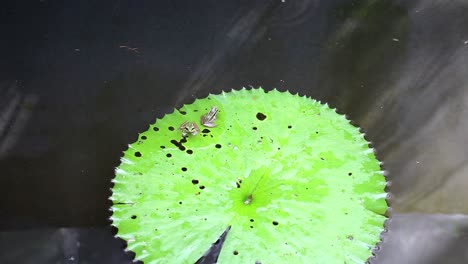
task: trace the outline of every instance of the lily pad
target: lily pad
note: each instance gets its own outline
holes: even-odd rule
[[[195,263],[230,225],[231,228],[219,256],[218,263],[364,263],[372,254],[372,250],[380,240],[380,234],[383,230],[387,207],[385,187],[386,181],[373,150],[358,129],[326,105],[309,98],[275,90],[267,92],[261,89],[233,91],[197,100],[159,119],[127,149],[116,172],[112,197],[113,223],[118,229],[117,235],[127,241],[129,250],[135,251],[136,258],[146,263]],[[203,127],[199,118],[214,106],[219,109],[214,127]],[[178,128],[185,121],[195,122],[202,132],[184,138]]]

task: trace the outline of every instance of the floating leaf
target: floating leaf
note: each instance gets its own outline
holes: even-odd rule
[[[385,188],[386,181],[378,161],[363,135],[342,116],[329,107],[309,98],[274,90],[266,93],[263,89],[243,89],[199,99],[160,119],[146,131],[140,134],[138,141],[130,145],[116,171],[112,197],[113,223],[118,229],[117,235],[128,241],[128,249],[136,252],[136,258],[147,263],[195,263],[230,225],[231,226],[217,263],[363,263],[370,257],[383,229],[387,207]],[[203,127],[199,118],[208,112],[214,105],[219,109],[214,127]],[[202,131],[196,135],[187,134],[185,139],[178,128],[185,121],[195,122]]]

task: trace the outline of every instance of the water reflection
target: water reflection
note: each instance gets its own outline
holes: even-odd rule
[[[466,4],[462,1],[445,4],[434,1],[403,2],[386,0],[327,4],[315,1],[306,1],[289,5],[257,5],[248,12],[234,15],[236,19],[218,34],[226,34],[227,38],[214,44],[216,48],[212,56],[205,55],[179,94],[178,102],[184,102],[190,97],[200,96],[226,88],[233,84],[248,86],[260,84],[269,87],[282,87],[326,101],[350,118],[364,129],[378,151],[379,156],[385,163],[385,169],[389,170],[394,195],[393,208],[402,212],[412,211],[449,213],[458,212],[468,213],[468,205],[459,201],[466,200],[464,189],[468,187],[468,181],[461,178],[467,171],[468,149],[464,147],[468,139],[466,132],[468,128],[467,108],[468,102],[468,86],[466,76],[468,69],[468,29],[460,25],[467,25]],[[245,56],[242,60],[233,56]],[[304,10],[310,11],[309,15],[305,15]]]
[[[389,6],[380,10],[373,10],[376,21],[366,21],[365,26],[357,24],[355,30],[343,37],[349,44],[350,51],[341,49],[330,57],[331,64],[337,66],[342,71],[329,70],[325,72],[324,84],[345,87],[336,102],[337,106],[343,112],[348,114],[367,131],[369,139],[373,141],[391,176],[394,195],[393,209],[401,212],[416,211],[423,212],[468,213],[468,205],[458,202],[467,198],[464,190],[468,185],[468,181],[460,176],[467,173],[468,150],[464,146],[468,140],[466,133],[468,126],[467,110],[468,102],[468,89],[466,75],[468,68],[468,50],[463,38],[467,36],[468,30],[450,30],[468,22],[468,16],[462,16],[459,10],[464,4],[441,5],[433,2],[421,1],[408,6]],[[371,31],[366,32],[370,25],[378,25],[381,30],[378,35]],[[443,41],[439,40],[443,31]],[[392,26],[384,27],[385,22]],[[351,55],[342,57],[342,53]],[[365,39],[367,44],[361,46]]]

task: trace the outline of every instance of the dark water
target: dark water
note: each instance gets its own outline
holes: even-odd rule
[[[393,217],[375,263],[468,263],[468,219],[468,194],[468,41],[468,3],[464,1],[388,1],[203,1],[78,1],[63,3],[56,1],[4,2],[0,8],[0,227],[0,263],[128,263],[130,258],[122,253],[120,241],[113,239],[108,220],[110,203],[107,199],[114,168],[127,144],[136,140],[137,134],[174,107],[211,93],[246,86],[286,89],[327,102],[364,129],[388,172],[391,183]]]

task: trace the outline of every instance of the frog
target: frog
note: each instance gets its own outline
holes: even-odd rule
[[[200,119],[200,122],[203,126],[211,128],[216,126],[215,122],[217,118],[217,114],[219,110],[216,106],[212,106],[210,110],[207,114],[202,115]]]
[[[183,131],[182,132],[182,136],[185,138],[190,134],[194,136],[198,134],[200,131],[200,130],[196,123],[188,121],[185,121],[180,125],[179,130]]]

